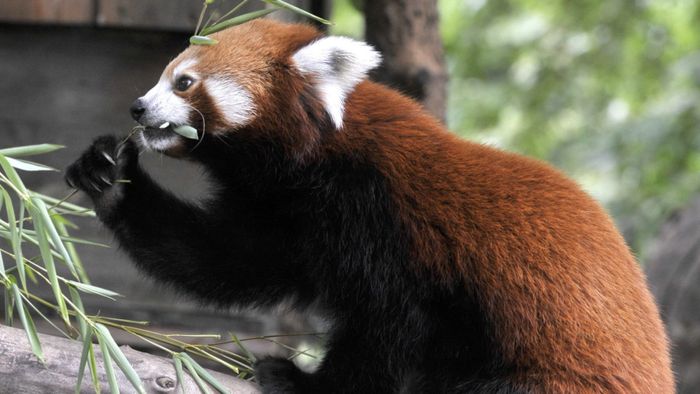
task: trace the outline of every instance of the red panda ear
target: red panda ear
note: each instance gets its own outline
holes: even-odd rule
[[[379,65],[382,57],[374,48],[363,42],[344,37],[332,36],[319,39],[298,50],[292,57],[294,64],[304,75],[310,75],[327,112],[338,129],[342,128],[345,99],[358,83],[364,79],[369,71]]]

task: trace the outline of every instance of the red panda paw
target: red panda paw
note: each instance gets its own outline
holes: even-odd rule
[[[302,372],[292,361],[282,358],[276,358],[270,357],[258,361],[255,365],[255,376],[264,394],[274,394],[301,393],[305,391],[302,388],[306,373]]]
[[[120,200],[123,195],[123,187],[130,182],[129,176],[134,173],[138,160],[138,150],[135,144],[130,140],[109,135],[98,137],[89,148],[85,150],[81,157],[68,167],[65,178],[66,182],[70,187],[83,191],[91,197],[95,205],[96,213],[106,212]]]

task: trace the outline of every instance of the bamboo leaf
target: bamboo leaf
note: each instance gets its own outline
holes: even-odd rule
[[[202,393],[211,394],[211,392],[204,382],[198,374],[195,368],[191,363],[188,358],[184,358],[185,354],[181,352],[182,356],[182,361],[185,366],[188,370],[191,376],[192,376],[199,388]]]
[[[178,354],[174,354],[173,356],[173,360],[175,365],[176,375],[178,383],[177,386],[183,394],[185,394],[184,384],[185,380],[184,379],[184,375],[182,366],[182,362],[180,359]]]
[[[195,36],[191,36],[189,40],[190,44],[195,45],[202,45],[209,46],[214,45],[218,43],[218,41],[212,38],[204,36],[198,35],[193,35]]]
[[[85,312],[81,297],[77,290],[72,286],[68,286],[69,290],[70,296],[72,302],[78,310],[84,314]],[[84,338],[89,334],[88,331],[88,327],[85,319],[81,316],[79,314],[77,318],[78,322],[81,336]]]
[[[265,9],[243,14],[226,20],[204,28],[200,33],[201,36],[206,36],[233,26],[242,24],[251,20],[259,18],[278,10],[273,8],[271,9]]]
[[[103,248],[110,248],[110,245],[78,238],[67,236],[60,235],[60,239],[66,243],[65,245],[68,250],[70,255],[70,249],[71,244],[79,244],[86,245]],[[77,263],[77,254],[71,257],[74,263]]]
[[[36,328],[30,315],[23,302],[19,288],[16,284],[12,284],[12,290],[14,295],[17,311],[25,331],[33,352],[40,362],[44,363],[44,358],[43,353],[36,329]]]
[[[80,332],[83,337],[83,348],[82,350],[77,379],[75,390],[75,394],[80,394],[80,390],[85,370],[89,356],[89,352],[92,345],[92,332]]]
[[[0,150],[0,154],[9,157],[19,157],[37,155],[49,153],[61,149],[65,147],[61,145],[49,144],[38,144],[36,145],[31,145],[1,149]]]
[[[77,212],[81,213],[86,212],[92,212],[92,216],[94,216],[94,212],[87,208],[83,207],[64,201],[60,200],[56,198],[39,193],[33,191],[31,194],[32,197],[37,197],[49,204],[55,205],[60,208],[66,210],[73,212]]]
[[[104,337],[98,333],[97,334],[98,342],[100,347],[103,358],[105,372],[108,378],[108,382],[111,394],[118,394],[120,393],[116,378],[115,370],[112,364],[112,360],[107,346]]]
[[[328,25],[332,25],[332,22],[323,18],[319,17],[300,8],[281,0],[262,0],[265,2],[280,8],[286,9],[293,12],[298,14],[315,20],[321,23]]]
[[[109,245],[84,240],[70,237],[65,224],[63,218],[59,216],[56,221],[56,227],[62,240],[67,243],[65,245],[78,273],[81,283],[89,284],[90,282],[81,260],[75,248],[75,243],[108,248]]]
[[[229,332],[230,335],[235,344],[244,352],[249,359],[250,361],[254,363],[256,361],[256,357],[245,347],[239,339],[233,332]]]
[[[101,343],[105,342],[111,353],[114,357],[114,360],[135,389],[141,394],[145,394],[146,392],[138,375],[119,347],[113,339],[107,328],[103,325],[98,323],[94,326],[102,339]]]
[[[3,260],[2,253],[0,253],[0,278],[4,279],[6,277],[6,273]]]
[[[14,294],[11,290],[11,285],[6,285],[4,288],[4,301],[5,321],[5,325],[9,326],[13,326],[13,313],[14,309],[13,307],[14,299]]]
[[[15,168],[26,171],[34,172],[39,171],[58,171],[57,169],[41,164],[25,160],[15,159],[16,158],[6,157],[8,163]]]
[[[196,370],[198,375],[208,382],[212,387],[216,388],[219,392],[224,393],[229,393],[228,389],[224,386],[194,360],[186,353],[182,354],[183,359],[190,363],[195,370]]]
[[[96,394],[99,394],[101,391],[101,384],[98,375],[97,365],[95,355],[94,349],[91,345],[89,348],[89,365],[91,373],[91,377]]]
[[[54,246],[58,251],[67,265],[74,277],[78,278],[77,272],[70,256],[68,252],[60,238],[60,236],[48,212],[48,210],[43,200],[37,197],[32,197],[31,201],[33,202],[36,208],[35,210],[39,215],[33,215],[35,222],[35,226],[42,218],[41,222],[42,226],[52,239]],[[37,234],[38,236],[43,234]]]
[[[26,209],[24,200],[20,199],[18,209],[19,213],[18,226],[16,230],[16,240],[13,236],[12,241],[13,253],[14,253],[20,279],[23,283],[23,287],[26,291],[26,288],[24,284],[25,280],[23,277],[25,274],[25,268],[27,268],[24,263],[24,259],[22,247],[22,235],[24,231],[24,222]],[[31,271],[28,271],[31,280],[36,284],[36,279]],[[10,224],[10,231],[12,231],[11,226]]]
[[[20,281],[22,288],[26,291],[27,288],[26,283],[26,277],[24,263],[22,258],[21,241],[21,231],[18,231],[14,208],[11,197],[9,195],[5,190],[2,190],[2,198],[5,202],[5,207],[7,218],[8,230],[10,243],[12,247],[15,258],[16,267],[18,272]]]
[[[173,130],[178,134],[186,138],[193,139],[198,139],[198,136],[197,131],[194,127],[187,125],[179,125],[181,126],[174,127]]]
[[[64,300],[62,291],[57,277],[53,255],[52,255],[48,239],[45,232],[43,220],[35,220],[35,225],[37,237],[39,244],[39,249],[51,286],[55,298],[58,306],[60,315],[65,323],[70,326],[68,311]],[[36,219],[38,215],[33,215]]]
[[[22,198],[27,198],[27,190],[17,173],[6,157],[0,154],[0,166],[4,172],[13,187],[20,193]]]
[[[99,287],[83,283],[77,282],[78,281],[66,280],[70,285],[83,292],[97,295],[108,298],[114,300],[114,297],[121,297],[121,295],[115,292]]]
[[[32,283],[37,284],[38,282],[33,268],[29,265],[24,265],[24,268],[26,272],[26,275]]]

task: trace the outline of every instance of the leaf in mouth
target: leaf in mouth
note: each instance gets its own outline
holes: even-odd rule
[[[186,138],[197,140],[198,139],[198,135],[197,131],[194,127],[187,125],[181,125],[179,126],[173,127],[173,131],[182,136]]]

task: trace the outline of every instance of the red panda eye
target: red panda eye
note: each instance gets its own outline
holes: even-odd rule
[[[188,76],[180,76],[175,83],[175,86],[176,90],[183,92],[187,90],[193,83],[194,82],[192,78]]]

